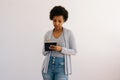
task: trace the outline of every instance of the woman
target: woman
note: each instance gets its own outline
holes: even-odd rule
[[[45,34],[44,40],[45,42],[56,41],[57,43],[56,47],[55,45],[50,45],[49,49],[53,51],[45,51],[44,47],[43,50],[43,54],[45,57],[45,59],[43,65],[42,71],[43,79],[46,80],[68,80],[68,75],[72,74],[71,73],[71,55],[75,55],[76,53],[76,49],[75,40],[72,32],[69,30],[63,27],[63,23],[67,21],[68,17],[68,12],[64,7],[60,6],[55,6],[50,12],[50,20],[52,20],[53,21],[54,29],[49,31]]]

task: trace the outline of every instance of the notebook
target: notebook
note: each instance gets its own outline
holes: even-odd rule
[[[56,47],[57,43],[58,42],[52,41],[50,42],[45,42],[44,45],[45,51],[51,51],[53,50],[49,49],[50,45],[55,45]]]

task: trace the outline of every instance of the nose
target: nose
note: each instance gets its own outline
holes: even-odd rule
[[[55,22],[55,25],[58,26],[59,24],[59,22]]]

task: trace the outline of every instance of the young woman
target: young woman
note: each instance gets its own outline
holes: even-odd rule
[[[44,41],[46,42],[55,41],[57,42],[57,45],[56,46],[52,45],[50,45],[49,49],[51,49],[51,51],[45,51],[44,47],[43,50],[43,54],[45,57],[45,59],[43,63],[42,71],[42,75],[44,80],[68,80],[68,75],[72,74],[71,73],[71,55],[75,55],[77,51],[76,52],[76,47],[74,35],[73,35],[72,31],[63,27],[64,22],[66,22],[68,18],[68,12],[64,7],[60,6],[56,6],[52,8],[50,12],[50,20],[54,21],[53,22],[53,24],[54,28],[46,33],[44,37]]]

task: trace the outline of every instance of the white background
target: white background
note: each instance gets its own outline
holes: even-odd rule
[[[42,62],[44,58],[44,57],[41,52],[43,44],[43,39],[44,35],[48,30],[53,28],[52,21],[49,20],[49,12],[52,7],[56,5],[61,5],[65,7],[69,12],[69,17],[68,21],[63,26],[72,30],[75,36],[77,44],[77,48],[78,52],[77,55],[72,57],[72,63],[73,75],[70,76],[70,80],[120,80],[120,1],[118,0],[0,0],[0,80],[42,80],[41,70]]]

